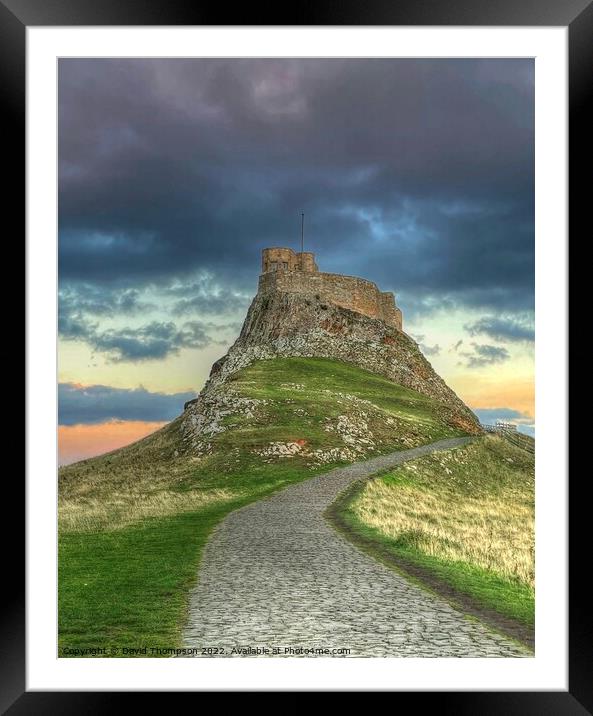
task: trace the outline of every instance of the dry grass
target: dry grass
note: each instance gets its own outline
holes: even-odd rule
[[[515,580],[534,589],[534,457],[496,437],[487,437],[465,448],[439,453],[407,463],[393,473],[370,482],[352,506],[355,516],[365,524],[421,553],[447,561],[462,562],[485,569],[505,578]]]
[[[240,496],[241,491],[200,485],[197,489],[184,489],[182,483],[195,468],[195,461],[179,453],[179,418],[149,436],[125,448],[62,468],[59,474],[59,487],[58,520],[61,533],[117,530],[149,518],[164,517],[207,508],[214,504],[228,501]]]
[[[149,518],[164,517],[199,510],[217,503],[227,502],[240,496],[239,492],[222,489],[203,491],[174,492],[165,490],[147,494],[127,491],[110,493],[108,501],[102,498],[93,498],[61,499],[58,507],[60,532],[95,532],[105,530],[117,530]]]
[[[181,419],[178,418],[162,428],[142,439],[128,446],[103,455],[78,462],[61,468],[59,472],[59,494],[61,499],[98,498],[125,491],[150,493],[159,490],[167,490],[177,483],[181,482],[190,471],[195,468],[195,464],[179,453],[180,445],[180,427]]]

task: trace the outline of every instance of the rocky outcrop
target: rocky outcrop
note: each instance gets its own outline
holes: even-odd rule
[[[476,434],[482,432],[477,418],[434,370],[417,345],[408,335],[382,321],[324,301],[319,296],[276,291],[259,291],[250,306],[239,337],[227,354],[213,365],[209,379],[197,402],[192,401],[186,410],[186,427],[195,437],[197,429],[206,419],[205,414],[212,416],[213,405],[218,403],[226,381],[229,376],[255,361],[283,357],[320,357],[344,361],[383,376],[401,385],[433,398],[442,405],[443,417],[450,424],[467,432]]]

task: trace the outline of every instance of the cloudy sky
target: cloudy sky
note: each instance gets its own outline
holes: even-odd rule
[[[534,431],[534,69],[532,60],[219,59],[147,60],[65,59],[59,65],[59,172],[60,460],[68,462],[130,442],[176,416],[202,386],[212,364],[234,340],[257,285],[260,249],[270,245],[299,246],[301,210],[306,214],[306,248],[316,252],[320,270],[363,276],[394,292],[404,315],[404,329],[416,339],[435,368],[486,423],[502,417],[518,421],[526,431]]]

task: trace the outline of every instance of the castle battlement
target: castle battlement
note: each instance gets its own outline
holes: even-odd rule
[[[309,273],[318,272],[318,268],[312,252],[294,252],[291,248],[277,247],[263,249],[262,254],[262,274],[267,272],[280,270],[291,271],[300,271]]]
[[[320,301],[333,304],[383,321],[388,325],[402,330],[402,312],[395,304],[395,298],[393,292],[381,292],[374,282],[365,279],[339,274],[320,272],[315,261],[315,255],[310,252],[294,252],[291,248],[273,247],[262,250],[262,273],[259,280],[259,291],[263,293],[274,291],[311,295]]]

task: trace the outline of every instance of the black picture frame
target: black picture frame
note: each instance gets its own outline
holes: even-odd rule
[[[179,0],[0,0],[0,85],[5,154],[4,173],[6,179],[3,211],[6,218],[12,214],[14,228],[24,225],[25,209],[24,187],[26,30],[27,26],[196,25],[266,25],[567,26],[569,35],[569,156],[570,166],[569,229],[576,237],[579,225],[585,226],[591,161],[585,149],[593,119],[590,104],[593,75],[593,2],[586,0],[393,0],[341,0],[340,4],[326,0],[270,5],[245,4],[234,7],[230,18],[222,4]],[[586,547],[590,542],[587,470],[571,482],[569,499],[570,581],[569,616],[569,691],[465,692],[401,692],[396,694],[396,707],[413,698],[414,708],[432,709],[441,714],[503,715],[593,714],[593,630],[587,585]],[[23,560],[10,571],[6,567],[0,646],[0,709],[10,715],[114,712],[137,706],[136,695],[127,693],[53,692],[27,692],[25,680],[25,601]],[[14,540],[22,533],[18,509],[5,509],[5,545]],[[171,708],[170,693],[150,695],[153,707]],[[580,440],[579,427],[573,425],[569,446]],[[580,356],[571,356],[573,371]],[[575,329],[574,316],[568,327]],[[571,283],[571,300],[576,291]]]

